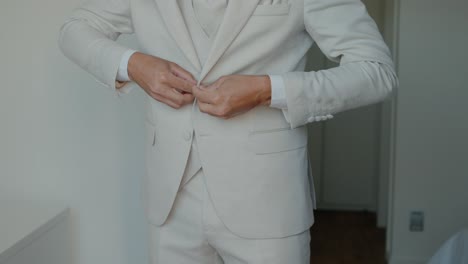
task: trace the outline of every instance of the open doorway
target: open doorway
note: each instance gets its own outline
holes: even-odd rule
[[[388,215],[389,187],[392,158],[391,149],[393,100],[388,100],[384,102],[348,111],[338,114],[332,119],[322,122],[316,122],[309,124],[309,147],[318,209],[315,213],[316,221],[312,229],[312,263],[372,263],[376,264],[385,263],[386,256],[386,232]],[[379,27],[389,47],[393,52],[395,0],[362,0]],[[335,67],[334,63],[329,61],[320,51],[316,45],[309,52],[307,70],[316,70]]]

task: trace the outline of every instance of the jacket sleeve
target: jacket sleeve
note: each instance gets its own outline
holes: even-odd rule
[[[283,74],[286,91],[287,108],[284,112],[292,128],[300,126],[310,122],[323,120],[332,117],[332,114],[384,100],[392,91],[396,87],[398,82],[389,50],[382,37],[375,23],[360,0],[304,0],[304,23],[307,31],[317,44],[323,53],[331,60],[339,63],[339,67],[315,72],[291,72]]]
[[[130,14],[130,7],[129,0],[89,0],[74,10],[71,15],[60,29],[59,40],[59,45],[62,51],[69,59],[94,76],[99,83],[116,91],[116,85],[121,87],[123,83],[117,84],[116,79],[121,59],[128,48],[121,45],[115,42],[120,34],[131,34],[133,30]]]

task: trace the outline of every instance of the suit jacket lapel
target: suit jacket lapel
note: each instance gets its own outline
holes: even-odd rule
[[[237,36],[245,25],[254,11],[260,0],[230,0],[226,9],[224,17],[214,41],[211,51],[203,68],[199,81],[200,83],[205,78],[210,71]],[[168,0],[159,0],[164,1],[173,2]]]
[[[163,19],[165,22],[167,28],[170,32],[172,36],[188,60],[190,61],[197,71],[201,71],[201,65],[192,40],[185,24],[185,22],[179,7],[177,0],[155,0],[157,4]]]

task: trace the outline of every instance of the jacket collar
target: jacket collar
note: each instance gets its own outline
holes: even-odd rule
[[[177,0],[155,0],[165,23],[172,36],[182,51],[198,72],[201,71],[199,83],[206,77],[246,24],[260,0],[230,0],[226,9],[222,23],[221,23],[206,62],[204,66],[202,67],[190,35],[179,7]]]
[[[163,20],[164,20],[167,29],[170,33],[182,52],[198,72],[201,70],[201,65],[192,40],[191,38],[180,9],[177,0],[155,0]]]
[[[240,32],[248,21],[257,5],[260,0],[230,0],[226,9],[224,17],[215,38],[209,55],[202,70],[199,83],[209,74],[209,73]]]

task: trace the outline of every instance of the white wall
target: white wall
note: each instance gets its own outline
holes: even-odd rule
[[[126,263],[146,263],[147,255],[145,225],[142,206],[140,202],[140,177],[144,174],[143,143],[143,119],[142,92],[138,91],[121,98],[100,86],[87,74],[66,60],[57,47],[58,31],[65,18],[79,1],[45,0],[41,1],[25,0],[2,0],[0,4],[0,83],[1,87],[0,106],[0,199],[18,197],[25,200],[58,201],[71,207],[74,257],[69,263],[76,264],[109,263],[117,264]]]
[[[398,54],[400,85],[398,91],[397,100],[395,160],[395,170],[391,243],[392,252],[390,264],[409,263],[424,263],[448,237],[460,229],[468,227],[468,138],[468,86],[468,54],[466,50],[468,46],[468,35],[466,30],[468,26],[468,2],[457,0],[414,0],[400,2]],[[420,233],[409,232],[409,213],[413,210],[423,210],[426,216],[425,231]]]

